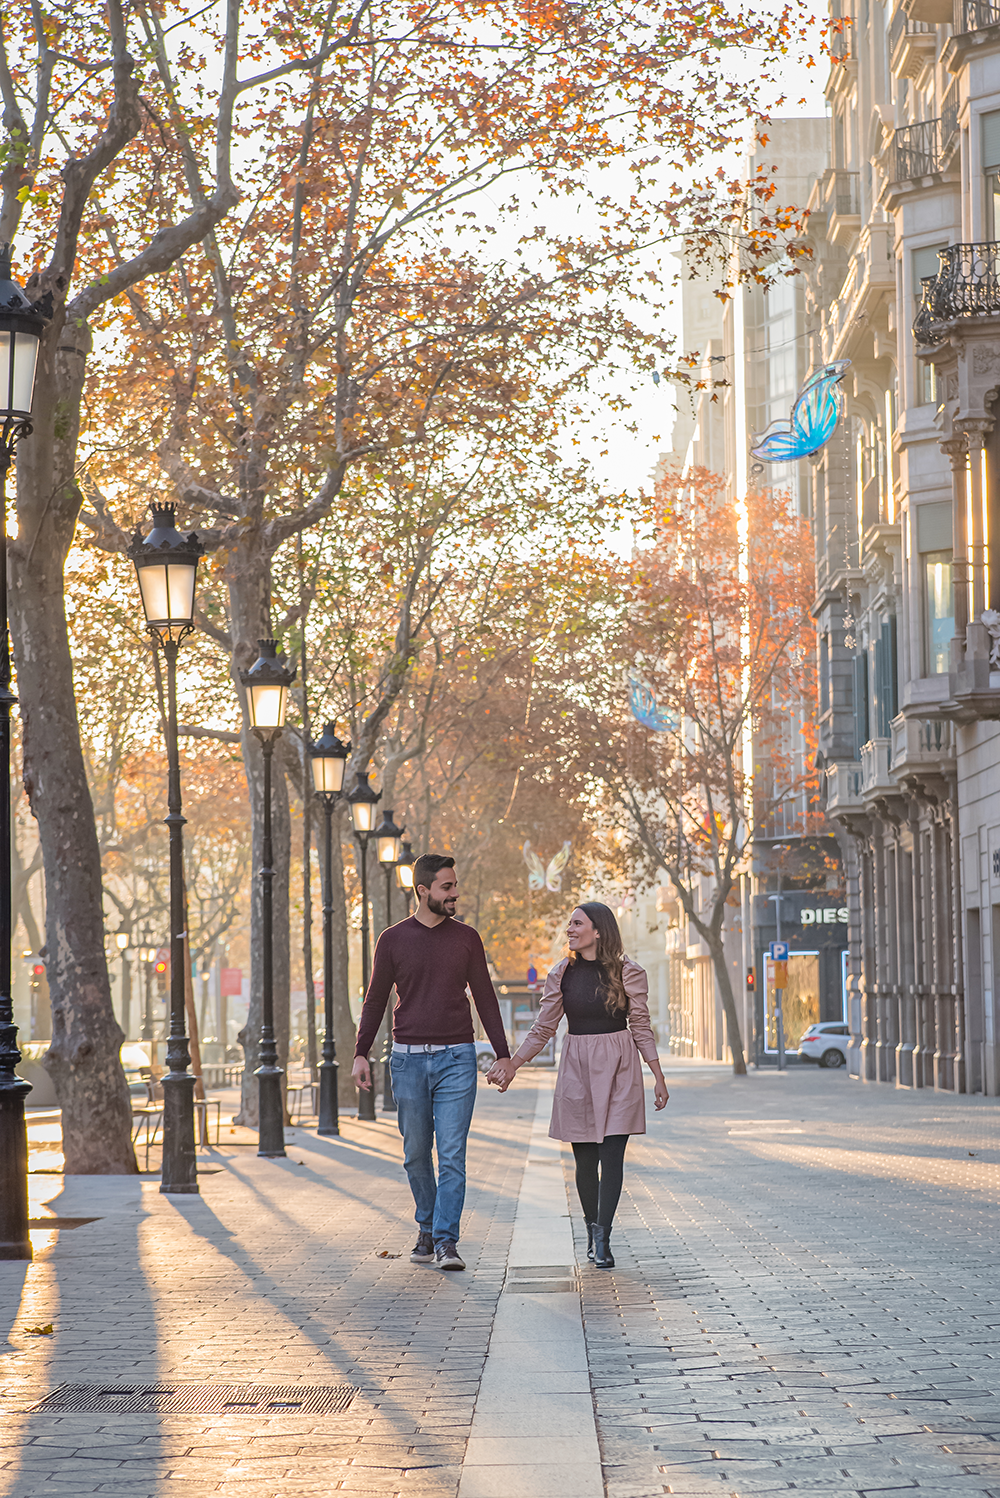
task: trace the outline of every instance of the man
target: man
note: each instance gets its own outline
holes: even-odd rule
[[[457,1250],[466,1185],[466,1144],[474,1106],[478,1077],[471,1010],[465,993],[468,986],[497,1058],[508,1058],[510,1053],[479,932],[455,918],[458,882],[453,858],[427,853],[416,860],[413,873],[419,907],[412,916],[385,930],[377,942],[371,977],[360,1018],[352,1076],[358,1088],[371,1088],[369,1056],[394,984],[398,995],[393,1020],[391,1080],[404,1147],[404,1165],[415,1202],[418,1239],[410,1257],[413,1263],[435,1262],[443,1270],[462,1270],[466,1267]],[[436,1139],[438,1172],[436,1182],[431,1152]]]

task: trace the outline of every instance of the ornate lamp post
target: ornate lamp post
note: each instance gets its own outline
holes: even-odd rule
[[[153,1042],[152,996],[151,992],[152,974],[152,965],[155,958],[155,949],[150,944],[149,931],[144,931],[139,940],[143,943],[138,950],[138,958],[144,968],[144,1004],[142,1029],[140,1038],[144,1041]]]
[[[315,792],[322,800],[325,818],[323,909],[324,969],[324,1011],[325,1029],[320,1078],[318,1135],[339,1135],[338,1096],[338,1065],[336,1059],[333,1000],[333,915],[332,892],[332,815],[334,806],[342,791],[345,769],[350,750],[337,736],[334,724],[327,723],[320,739],[309,746]]]
[[[392,889],[392,874],[400,855],[403,829],[395,825],[392,809],[384,809],[381,823],[374,830],[378,859],[385,872],[386,914],[386,926],[391,925]],[[389,1059],[391,1048],[392,1021],[391,1011],[388,1007],[381,1027],[384,1040],[382,1057],[383,1069],[383,1112],[396,1112],[397,1108],[392,1089]]]
[[[32,1252],[28,1227],[27,1152],[24,1105],[31,1084],[16,1075],[15,1068],[21,1059],[13,1016],[11,960],[12,925],[11,906],[10,714],[16,700],[11,689],[6,560],[6,479],[19,440],[31,434],[31,406],[38,350],[44,323],[20,288],[11,280],[10,246],[0,246],[0,761],[0,1003],[0,1260],[31,1260]]]
[[[189,1070],[190,1056],[186,1026],[184,977],[185,955],[185,924],[182,829],[186,822],[182,814],[177,721],[176,674],[179,643],[193,631],[197,566],[205,550],[195,532],[183,536],[176,530],[174,504],[151,504],[153,524],[150,534],[143,540],[138,525],[127,552],[135,566],[147,628],[155,647],[163,649],[167,679],[166,735],[168,766],[168,808],[170,895],[170,1025],[166,1057],[168,1070],[163,1077],[163,1156],[161,1193],[198,1194],[193,1109],[195,1079]]]
[[[259,1053],[260,1063],[255,1073],[258,1079],[259,1137],[258,1155],[267,1158],[285,1157],[281,1076],[274,1032],[273,991],[273,936],[272,887],[274,878],[271,815],[271,767],[274,745],[284,726],[288,692],[296,674],[277,653],[274,639],[259,640],[259,657],[252,667],[240,673],[241,681],[246,690],[251,729],[262,745],[264,771],[261,899],[262,1016]]]
[[[115,939],[116,945],[121,955],[122,963],[122,1018],[121,1022],[125,1040],[129,1040],[131,996],[130,983],[131,976],[129,962],[129,933],[123,930],[116,933]]]
[[[369,786],[369,773],[358,771],[354,789],[346,796],[350,805],[355,838],[359,846],[362,902],[362,964],[363,992],[367,991],[370,975],[370,933],[367,882],[367,846],[374,825],[375,809],[381,795]],[[372,1071],[372,1085],[368,1092],[358,1090],[358,1118],[367,1121],[375,1121],[375,1077],[373,1064]]]
[[[397,885],[404,892],[406,900],[407,916],[411,912],[413,893],[413,867],[415,860],[410,841],[403,840],[400,855],[396,862],[395,871]]]

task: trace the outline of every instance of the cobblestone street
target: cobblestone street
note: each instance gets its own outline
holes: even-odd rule
[[[413,1222],[394,1122],[345,1122],[342,1140],[320,1140],[306,1128],[290,1132],[288,1161],[262,1162],[246,1144],[201,1152],[201,1198],[163,1198],[156,1179],[31,1177],[35,1214],[98,1220],[36,1235],[33,1265],[0,1264],[3,1353],[0,1364],[0,1493],[5,1498],[84,1494],[300,1495],[336,1492],[486,1498],[645,1498],[653,1494],[883,1493],[1000,1495],[1000,1380],[996,1210],[1000,1193],[1000,1111],[994,1101],[860,1086],[840,1073],[805,1069],[733,1079],[722,1067],[668,1067],[671,1104],[630,1147],[612,1273],[587,1268],[567,1146],[562,1155],[567,1195],[558,1190],[559,1154],[544,1138],[552,1075],[524,1072],[505,1098],[482,1089],[472,1137],[463,1276],[409,1264]],[[264,1386],[268,1398],[251,1413],[68,1413],[34,1409],[50,1391],[72,1384],[140,1389],[169,1383]],[[287,1386],[358,1389],[345,1413],[309,1414],[274,1408]],[[582,1267],[578,1290],[571,1279],[568,1209]]]

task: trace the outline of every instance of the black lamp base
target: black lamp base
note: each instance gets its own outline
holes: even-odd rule
[[[160,1192],[166,1194],[198,1194],[196,1152],[194,1125],[194,1101],[195,1077],[189,1073],[168,1073],[162,1077],[163,1097],[163,1159]]]
[[[286,1157],[283,1129],[283,1107],[281,1089],[282,1070],[278,1067],[260,1066],[255,1073],[258,1079],[259,1141],[258,1156],[268,1158]]]
[[[338,1076],[339,1068],[336,1062],[324,1060],[319,1067],[320,1078],[318,1135],[327,1137],[340,1136],[338,1112]]]

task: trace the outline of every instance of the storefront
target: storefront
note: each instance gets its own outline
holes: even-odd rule
[[[755,1031],[759,1060],[777,1056],[777,1043],[774,995],[768,946],[779,937],[789,945],[787,984],[782,997],[786,1052],[795,1053],[801,1036],[810,1024],[846,1019],[846,980],[848,933],[848,910],[827,895],[795,890],[776,895],[760,894],[754,897],[754,954]],[[776,904],[780,899],[780,933],[776,919]]]

